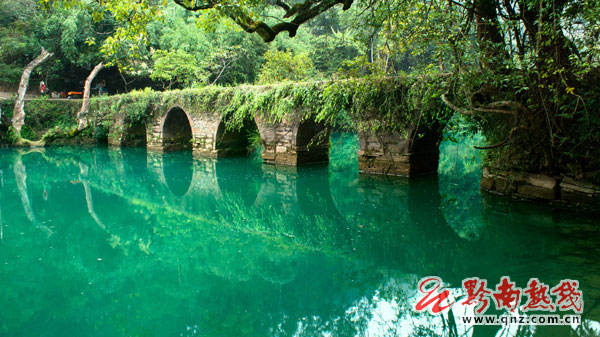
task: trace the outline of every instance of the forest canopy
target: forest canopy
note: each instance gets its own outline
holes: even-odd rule
[[[77,88],[96,63],[105,62],[108,67],[98,76],[108,82],[107,89],[112,93],[147,87],[157,89],[332,79],[351,77],[384,77],[410,73],[416,74],[437,73],[443,75],[447,90],[441,98],[447,107],[468,118],[474,130],[481,130],[487,138],[487,166],[600,179],[600,158],[594,149],[600,148],[600,120],[597,88],[600,65],[600,0],[305,0],[301,1],[213,0],[136,1],[46,0],[5,0],[0,6],[1,17],[0,82],[5,86],[14,85],[24,65],[44,47],[54,53],[53,59],[37,71],[53,90],[59,91]]]

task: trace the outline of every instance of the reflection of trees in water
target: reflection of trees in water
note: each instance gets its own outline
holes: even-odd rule
[[[131,148],[123,152],[122,157],[125,174],[123,178],[127,180],[129,184],[142,184],[147,182],[148,161],[147,160],[148,154],[146,148]]]
[[[457,332],[456,325],[449,324],[447,316],[433,316],[417,313],[412,310],[417,282],[417,278],[413,275],[390,275],[381,283],[375,286],[375,290],[368,295],[356,299],[341,315],[334,317],[322,317],[318,316],[302,317],[295,325],[295,331],[279,331],[286,335],[307,336],[327,335],[332,336],[450,336],[452,331]],[[468,335],[465,328],[461,326],[460,335]]]
[[[58,266],[61,270],[48,275],[62,274],[77,278],[93,277],[96,290],[86,296],[86,307],[79,307],[82,302],[73,302],[60,307],[65,309],[53,310],[58,322],[72,320],[77,313],[88,309],[87,303],[100,308],[110,317],[117,317],[126,308],[128,317],[146,317],[143,324],[139,321],[127,331],[138,331],[138,326],[150,326],[166,311],[165,307],[182,299],[193,299],[189,306],[199,309],[192,311],[192,317],[198,318],[204,327],[214,325],[216,335],[236,335],[235,332],[254,331],[263,336],[263,324],[249,319],[244,313],[250,311],[258,317],[302,317],[314,312],[327,317],[331,311],[338,311],[353,299],[359,274],[348,277],[348,270],[355,270],[351,262],[332,253],[320,253],[312,248],[299,245],[290,238],[278,236],[276,232],[255,231],[250,227],[246,228],[177,210],[169,205],[148,203],[129,194],[127,189],[123,189],[123,180],[115,179],[126,170],[104,166],[102,170],[92,170],[76,162],[74,168],[82,178],[92,180],[88,193],[76,183],[67,185],[70,190],[77,187],[79,194],[67,194],[82,201],[78,213],[97,214],[86,219],[89,224],[100,218],[109,232],[114,233],[108,240],[88,232],[86,236],[79,235],[87,223],[61,228],[58,237],[76,258]],[[148,232],[150,226],[153,238],[151,249],[152,258],[145,258],[142,249],[120,249],[115,251],[108,247],[121,248]],[[221,326],[222,320],[211,316],[214,311],[228,312],[229,328]],[[118,294],[119,302],[113,306],[104,302],[104,295],[108,292]],[[97,267],[99,262],[89,257],[102,257],[102,265],[109,265],[116,273]],[[167,334],[176,330],[176,325],[165,324],[160,330]],[[67,213],[67,205],[53,209],[59,215]],[[33,245],[32,252],[39,252],[47,243]],[[117,322],[112,322],[100,331],[111,332],[109,326],[118,326]],[[142,295],[129,300],[126,294],[133,292]],[[157,221],[139,221],[139,216],[148,217]],[[115,182],[117,186],[102,186],[108,181]],[[208,308],[196,304],[213,302]],[[127,223],[118,220],[127,213]],[[222,294],[222,298],[215,302],[215,294]],[[18,275],[23,271],[16,269],[14,273]],[[308,299],[306,293],[315,296]],[[178,286],[173,287],[173,279]]]
[[[15,155],[13,162],[13,171],[15,178],[16,185],[18,190],[20,199],[26,216],[29,221],[38,228],[44,231],[49,235],[52,235],[52,230],[46,226],[40,223],[37,218],[33,209],[31,201],[29,197],[27,183],[27,174],[25,166],[22,161],[23,153],[19,153]]]
[[[440,145],[440,160],[438,172],[440,185],[440,193],[442,197],[442,203],[448,223],[457,233],[460,237],[470,240],[477,239],[482,229],[482,223],[478,216],[473,216],[481,211],[481,195],[479,187],[482,167],[481,152],[472,146],[483,143],[483,136],[479,135],[469,136],[461,136],[446,129],[446,139]]]
[[[308,336],[368,336],[403,337],[407,336],[448,337],[482,337],[486,336],[509,337],[557,337],[568,336],[577,337],[598,336],[600,332],[600,322],[583,318],[582,324],[577,326],[543,326],[508,324],[509,325],[483,326],[464,322],[462,317],[474,317],[474,306],[465,306],[460,303],[465,297],[461,288],[449,288],[455,303],[450,311],[435,317],[427,313],[416,313],[413,309],[414,304],[421,296],[416,292],[418,277],[414,275],[389,274],[379,285],[373,285],[374,290],[371,294],[355,300],[341,315],[333,317],[309,316],[301,317],[297,322],[280,322],[272,329],[281,335]],[[512,316],[507,312],[494,312],[500,316]],[[291,330],[281,329],[287,323]]]
[[[540,236],[527,235],[526,222],[533,222],[541,215],[534,209],[516,216],[521,222],[509,223],[501,205],[490,204],[480,220],[486,224],[485,230],[474,240],[463,240],[446,223],[446,213],[435,179],[386,180],[338,175],[327,181],[326,168],[311,168],[293,173],[280,172],[267,182],[258,168],[252,175],[270,187],[260,203],[247,204],[249,197],[221,175],[235,174],[236,169],[194,163],[193,172],[203,166],[202,179],[214,178],[224,193],[215,196],[193,188],[183,200],[195,201],[195,205],[164,197],[168,190],[149,169],[138,169],[142,162],[125,151],[121,154],[123,165],[113,165],[105,149],[86,152],[62,150],[44,155],[55,162],[50,167],[25,163],[31,186],[24,189],[40,222],[53,219],[56,233],[48,239],[27,241],[28,250],[3,244],[3,258],[9,261],[21,254],[24,263],[38,266],[37,257],[46,254],[49,243],[56,249],[47,256],[51,262],[43,262],[44,276],[10,264],[5,270],[18,278],[26,277],[41,284],[48,278],[55,289],[65,289],[65,285],[93,282],[93,286],[83,286],[85,302],[73,295],[61,299],[57,309],[38,303],[28,304],[38,318],[51,311],[59,324],[78,320],[98,334],[142,334],[146,327],[154,327],[159,334],[170,335],[182,332],[182,326],[197,326],[206,336],[268,335],[271,327],[285,336],[296,332],[300,321],[305,335],[335,329],[335,336],[353,335],[376,323],[379,332],[396,331],[404,318],[412,316],[406,309],[408,292],[417,288],[403,281],[410,275],[439,275],[456,287],[462,278],[478,275],[494,282],[507,273],[518,282],[527,277],[537,276],[550,283],[547,277],[572,276],[582,277],[585,297],[594,280],[580,274],[585,270],[595,276],[597,266],[582,254],[580,262],[563,260],[564,252],[578,245],[590,248],[595,241],[588,237],[597,232],[589,227],[575,243],[564,239],[565,233],[551,233],[557,227],[550,216],[547,224],[536,221]],[[4,214],[11,223],[21,224],[25,217],[18,188],[2,189],[3,198],[16,213]],[[30,288],[25,284],[9,283],[6,292],[44,299],[44,288]],[[35,185],[42,181],[49,183],[52,208],[37,206],[30,194],[42,195]],[[96,307],[106,325],[96,326],[95,314],[82,319],[79,314]],[[15,316],[9,329],[26,323],[28,316]],[[122,324],[116,317],[133,317],[120,332],[113,329]],[[0,294],[0,306],[14,308],[15,304]],[[431,333],[439,323],[433,320],[420,331]],[[110,236],[98,226],[90,210],[103,222]],[[391,317],[381,310],[382,305],[395,311]],[[593,311],[595,295],[585,303]],[[332,180],[345,184],[343,188],[333,185]],[[574,268],[579,275],[565,273]],[[141,177],[128,179],[131,172]],[[117,301],[106,302],[107,295]],[[165,321],[165,315],[177,316]],[[203,207],[197,204],[212,200]]]
[[[3,234],[4,232],[4,224],[2,215],[3,195],[2,191],[4,188],[4,173],[3,169],[0,168],[0,241],[2,241],[4,236]]]
[[[87,208],[90,215],[98,225],[98,226],[104,230],[106,230],[106,226],[99,218],[96,213],[94,208],[93,199],[90,187],[88,181],[88,174],[89,170],[88,166],[81,162],[79,163],[80,171],[80,180],[82,184],[84,189]]]

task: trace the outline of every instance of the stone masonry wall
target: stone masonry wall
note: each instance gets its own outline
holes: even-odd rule
[[[600,206],[600,187],[595,186],[591,183],[582,181],[577,181],[568,177],[554,177],[546,175],[528,173],[526,172],[510,172],[498,170],[491,168],[484,168],[480,186],[482,190],[496,194],[513,196],[521,198],[563,202],[571,204],[583,204],[593,206]]]
[[[263,148],[262,158],[265,163],[296,166],[299,165],[328,162],[329,144],[329,130],[323,125],[312,122],[301,121],[297,115],[290,118],[284,118],[281,122],[273,123],[266,122],[257,118],[257,124],[261,137]],[[320,136],[325,133],[327,136]]]
[[[439,143],[441,139],[441,134],[437,129],[422,136],[420,136],[411,131],[404,135],[399,133],[367,132],[359,132],[359,171],[362,173],[403,176],[410,177],[418,175],[436,173],[438,168],[439,154]]]

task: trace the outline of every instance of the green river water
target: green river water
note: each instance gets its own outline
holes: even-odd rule
[[[479,193],[480,159],[464,144],[442,143],[439,175],[408,180],[358,175],[355,135],[333,134],[330,165],[294,169],[263,165],[258,158],[194,159],[190,152],[154,153],[142,149],[78,148],[64,147],[35,150],[0,149],[0,336],[596,336],[600,334],[600,221],[596,215],[486,195]],[[450,288],[460,288],[463,279],[475,276],[486,279],[492,289],[505,274],[524,289],[529,279],[536,277],[552,287],[562,279],[577,279],[584,298],[583,323],[577,326],[473,326],[460,322],[458,311],[454,323],[445,318],[413,312],[419,278],[430,275],[440,276]],[[490,309],[486,314],[503,314]]]

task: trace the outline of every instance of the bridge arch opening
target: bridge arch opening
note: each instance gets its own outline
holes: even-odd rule
[[[191,122],[184,110],[179,107],[174,107],[168,111],[164,121],[162,130],[163,146],[164,150],[174,150],[191,149],[192,147],[193,136],[192,131]]]
[[[318,123],[311,119],[307,119],[300,122],[296,134],[295,141],[298,165],[309,164],[328,163],[329,159],[329,140],[330,130],[322,123]]]
[[[240,127],[229,125],[226,119],[221,121],[218,127],[216,135],[215,149],[219,157],[226,157],[247,156],[258,149],[260,145],[260,135],[256,122],[251,118],[247,118]]]
[[[146,134],[147,130],[145,121],[140,119],[136,120],[126,119],[124,123],[124,130],[122,142],[122,146],[133,147],[139,147],[146,146],[147,138]]]

